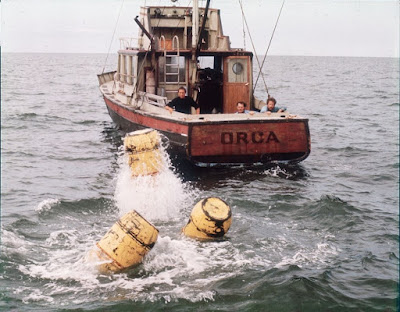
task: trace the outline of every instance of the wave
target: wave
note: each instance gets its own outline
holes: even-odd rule
[[[89,125],[94,124],[99,122],[95,120],[84,120],[82,121],[74,121],[73,124],[84,125]]]
[[[363,211],[343,200],[335,194],[327,194],[322,196],[316,201],[311,201],[295,210],[291,209],[292,217],[294,217],[306,224],[311,223],[329,231],[335,231],[343,229],[349,229],[352,227],[363,223]]]
[[[100,198],[81,199],[73,201],[69,201],[65,200],[48,198],[42,201],[36,206],[35,210],[38,214],[43,216],[58,215],[67,215],[71,213],[74,213],[78,215],[86,215],[88,211],[97,214],[115,211],[114,201],[112,199],[103,197],[98,197]]]
[[[55,122],[66,121],[70,121],[67,118],[49,114],[40,114],[33,112],[17,112],[13,111],[15,112],[8,112],[6,115],[8,124],[12,123],[11,120],[16,119],[14,120],[23,121],[31,121],[46,122],[57,121]]]
[[[297,164],[298,165],[277,165],[266,170],[264,172],[265,175],[273,177],[277,177],[286,179],[290,180],[294,180],[303,179],[309,176],[309,174],[301,165]]]
[[[14,115],[16,118],[24,120],[31,119],[38,117],[39,115],[35,113],[21,113]]]
[[[293,255],[288,256],[284,256],[280,262],[274,266],[277,268],[279,268],[291,265],[295,265],[301,268],[302,266],[307,265],[307,266],[312,265],[320,266],[329,261],[329,259],[335,258],[341,250],[331,243],[324,242],[320,242],[315,245],[313,249],[303,247],[299,246],[299,250]]]
[[[54,199],[48,198],[50,199],[46,199],[41,202],[36,206],[35,211],[37,211],[40,213],[42,212],[51,210],[53,206],[60,204],[60,200],[58,199]]]
[[[45,259],[20,264],[17,270],[23,274],[25,280],[40,280],[42,285],[34,292],[36,296],[32,297],[32,290],[24,286],[16,287],[14,296],[20,297],[26,304],[38,302],[49,307],[54,306],[76,304],[86,302],[93,303],[106,300],[153,302],[161,300],[168,302],[175,302],[182,299],[191,302],[209,301],[215,300],[215,292],[212,285],[233,277],[239,272],[252,265],[253,260],[240,254],[229,241],[211,242],[206,244],[185,238],[175,239],[168,237],[159,237],[157,244],[145,258],[142,264],[123,273],[105,276],[100,275],[91,264],[83,261],[83,256],[91,247],[90,241],[82,242],[78,231],[63,232],[57,231],[51,234],[44,244],[43,251],[48,254]],[[217,268],[220,273],[211,275]],[[90,298],[86,297],[88,292],[93,294]],[[49,302],[48,296],[54,299]]]

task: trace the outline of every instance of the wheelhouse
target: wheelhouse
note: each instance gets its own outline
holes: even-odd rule
[[[199,15],[192,14],[192,9],[184,7],[160,7],[152,6],[141,8],[140,18],[135,19],[140,27],[138,38],[120,38],[121,47],[118,53],[118,67],[114,79],[116,83],[117,92],[126,97],[121,97],[122,102],[136,102],[135,95],[146,93],[163,97],[171,100],[176,97],[177,89],[183,85],[186,89],[188,95],[193,97],[199,104],[201,113],[234,113],[236,109],[236,102],[241,101],[248,103],[249,107],[254,108],[252,81],[252,53],[241,49],[231,49],[228,36],[223,35],[219,9],[198,8]],[[195,34],[193,29],[201,29]],[[200,19],[203,24],[199,27]]]

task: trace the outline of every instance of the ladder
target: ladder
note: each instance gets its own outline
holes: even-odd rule
[[[163,42],[164,60],[164,70],[163,81],[164,85],[172,84],[177,85],[181,84],[180,77],[180,59],[179,40],[178,36],[175,35],[172,40],[172,52],[167,52],[165,42],[165,37],[163,36],[160,37],[160,42]],[[172,93],[176,94],[177,90],[166,90],[165,93]]]

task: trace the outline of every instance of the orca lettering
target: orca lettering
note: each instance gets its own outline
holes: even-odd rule
[[[273,142],[280,143],[279,139],[273,131],[270,131],[267,137],[263,132],[259,131],[255,131],[255,132],[248,133],[244,132],[222,132],[221,135],[221,144],[242,144],[242,143],[246,144],[250,143],[250,142],[255,144],[268,143]]]
[[[279,143],[279,141],[274,132],[270,131],[270,132],[266,141],[266,143],[269,143],[271,140],[276,142]]]
[[[221,135],[221,143],[224,144],[233,144],[233,133],[229,132],[222,132]]]
[[[262,143],[263,141],[263,132],[257,131],[259,132],[252,132],[252,142],[256,144]]]
[[[247,137],[247,133],[243,132],[237,132],[237,144],[241,144],[240,143],[242,140],[246,145],[248,142]]]

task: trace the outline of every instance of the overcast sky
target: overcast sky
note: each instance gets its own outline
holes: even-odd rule
[[[26,52],[107,53],[111,43],[111,52],[115,52],[119,46],[118,37],[137,37],[137,27],[133,19],[139,12],[139,7],[145,5],[169,5],[172,1],[116,0],[4,0],[0,3],[1,15],[1,43],[3,52]],[[310,55],[333,56],[370,56],[399,57],[399,0],[286,0],[268,55]],[[282,4],[282,0],[243,0],[244,11],[257,52],[263,55],[266,49]],[[230,37],[232,47],[244,47],[241,10],[238,0],[211,0],[211,7],[221,9],[221,13],[224,33]],[[183,6],[192,5],[190,0],[179,0],[176,5]],[[253,50],[251,45],[246,28],[246,50]],[[117,23],[121,5],[123,10]],[[200,6],[204,6],[206,1],[200,1]],[[115,35],[112,41],[114,29]]]

